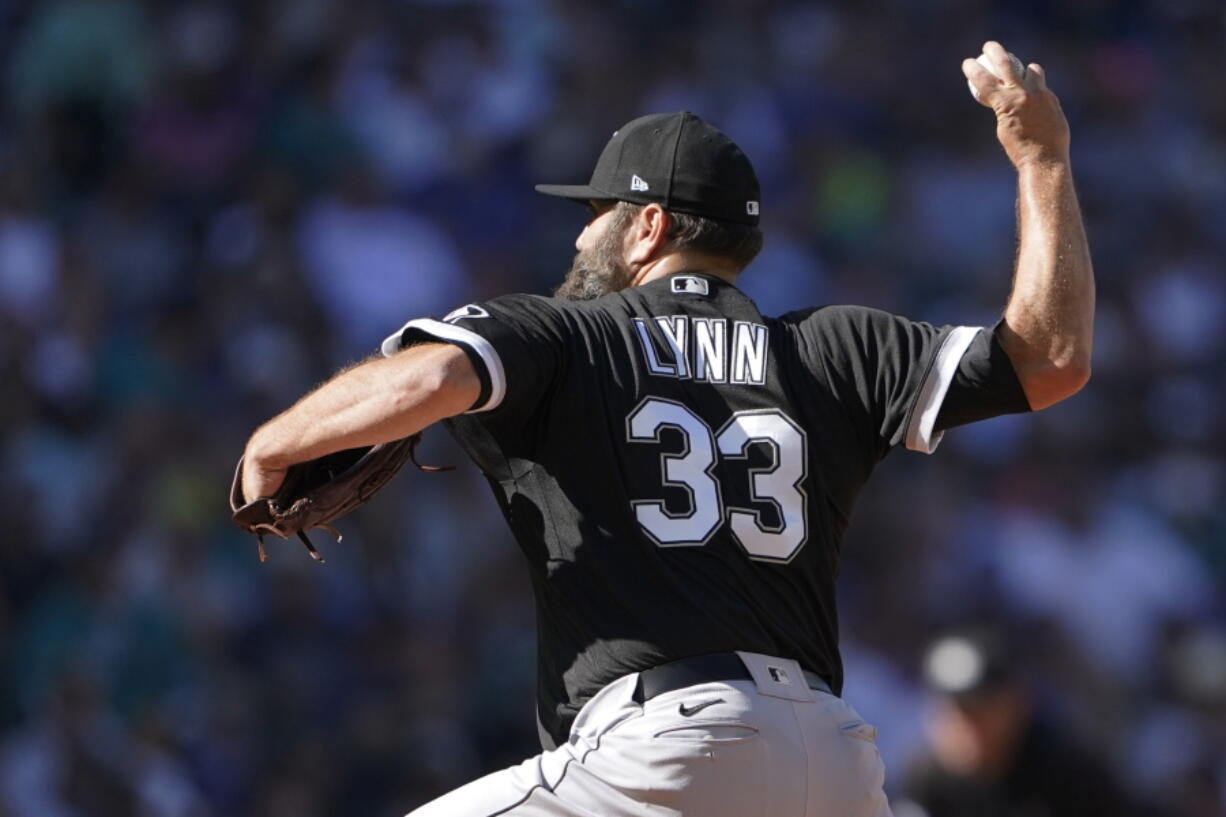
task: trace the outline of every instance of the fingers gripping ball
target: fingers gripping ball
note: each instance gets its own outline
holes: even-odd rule
[[[1014,70],[1019,81],[1024,80],[1027,74],[1027,69],[1017,56],[1009,51],[1008,56]],[[988,56],[982,53],[975,60],[981,65],[990,73],[1003,81],[1006,78],[1001,76],[996,71]],[[972,82],[968,79],[967,84],[973,98],[978,102],[982,101],[979,93]]]

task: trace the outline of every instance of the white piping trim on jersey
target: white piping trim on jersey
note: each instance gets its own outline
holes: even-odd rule
[[[944,339],[921,387],[912,411],[905,438],[906,448],[923,453],[930,454],[935,452],[944,435],[944,431],[934,431],[935,424],[945,397],[963,356],[978,333],[984,331],[982,327],[959,326],[954,328]]]
[[[501,359],[493,345],[485,338],[476,333],[454,324],[450,324],[432,319],[416,319],[408,322],[401,329],[384,340],[381,345],[381,350],[384,355],[390,357],[399,350],[403,333],[410,329],[415,329],[442,340],[466,346],[476,352],[485,365],[490,381],[490,396],[484,404],[463,413],[468,414],[489,411],[498,407],[504,399],[506,391],[506,381],[505,372]]]

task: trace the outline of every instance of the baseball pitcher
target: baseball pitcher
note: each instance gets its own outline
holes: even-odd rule
[[[415,318],[385,339],[380,357],[342,372],[254,433],[242,458],[238,503],[276,496],[292,466],[343,451],[403,440],[440,420],[485,475],[528,563],[536,600],[539,654],[537,709],[544,751],[518,766],[490,774],[412,812],[419,817],[650,815],[817,817],[889,816],[874,730],[843,700],[835,596],[840,543],[858,493],[878,461],[896,446],[931,454],[949,427],[1006,413],[1042,409],[1079,391],[1089,376],[1094,297],[1090,258],[1072,182],[1066,121],[1039,65],[1021,66],[996,42],[962,66],[978,101],[995,111],[998,137],[1019,176],[1020,242],[1012,290],[1001,321],[990,327],[934,326],[860,306],[827,306],[764,317],[736,283],[761,246],[759,184],[749,160],[724,134],[691,113],[644,116],[621,127],[606,145],[587,185],[537,187],[590,208],[574,264],[553,297],[510,295],[460,307],[442,319]]]

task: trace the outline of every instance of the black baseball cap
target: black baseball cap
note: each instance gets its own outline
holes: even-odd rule
[[[739,147],[723,133],[691,112],[684,112],[647,115],[631,121],[615,132],[603,150],[588,185],[535,185],[538,192],[582,202],[619,200],[640,204],[657,203],[667,210],[755,226],[759,221],[759,183],[749,159]]]

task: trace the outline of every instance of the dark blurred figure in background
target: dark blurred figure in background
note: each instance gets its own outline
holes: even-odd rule
[[[899,817],[1087,817],[1094,815],[1117,817],[1157,817],[1157,812],[1139,807],[1119,786],[1100,759],[1079,746],[1043,712],[997,636],[982,632],[946,636],[933,643],[925,656],[923,677],[935,696],[927,722],[932,753],[919,762],[907,781],[904,794],[912,800],[895,808]]]

